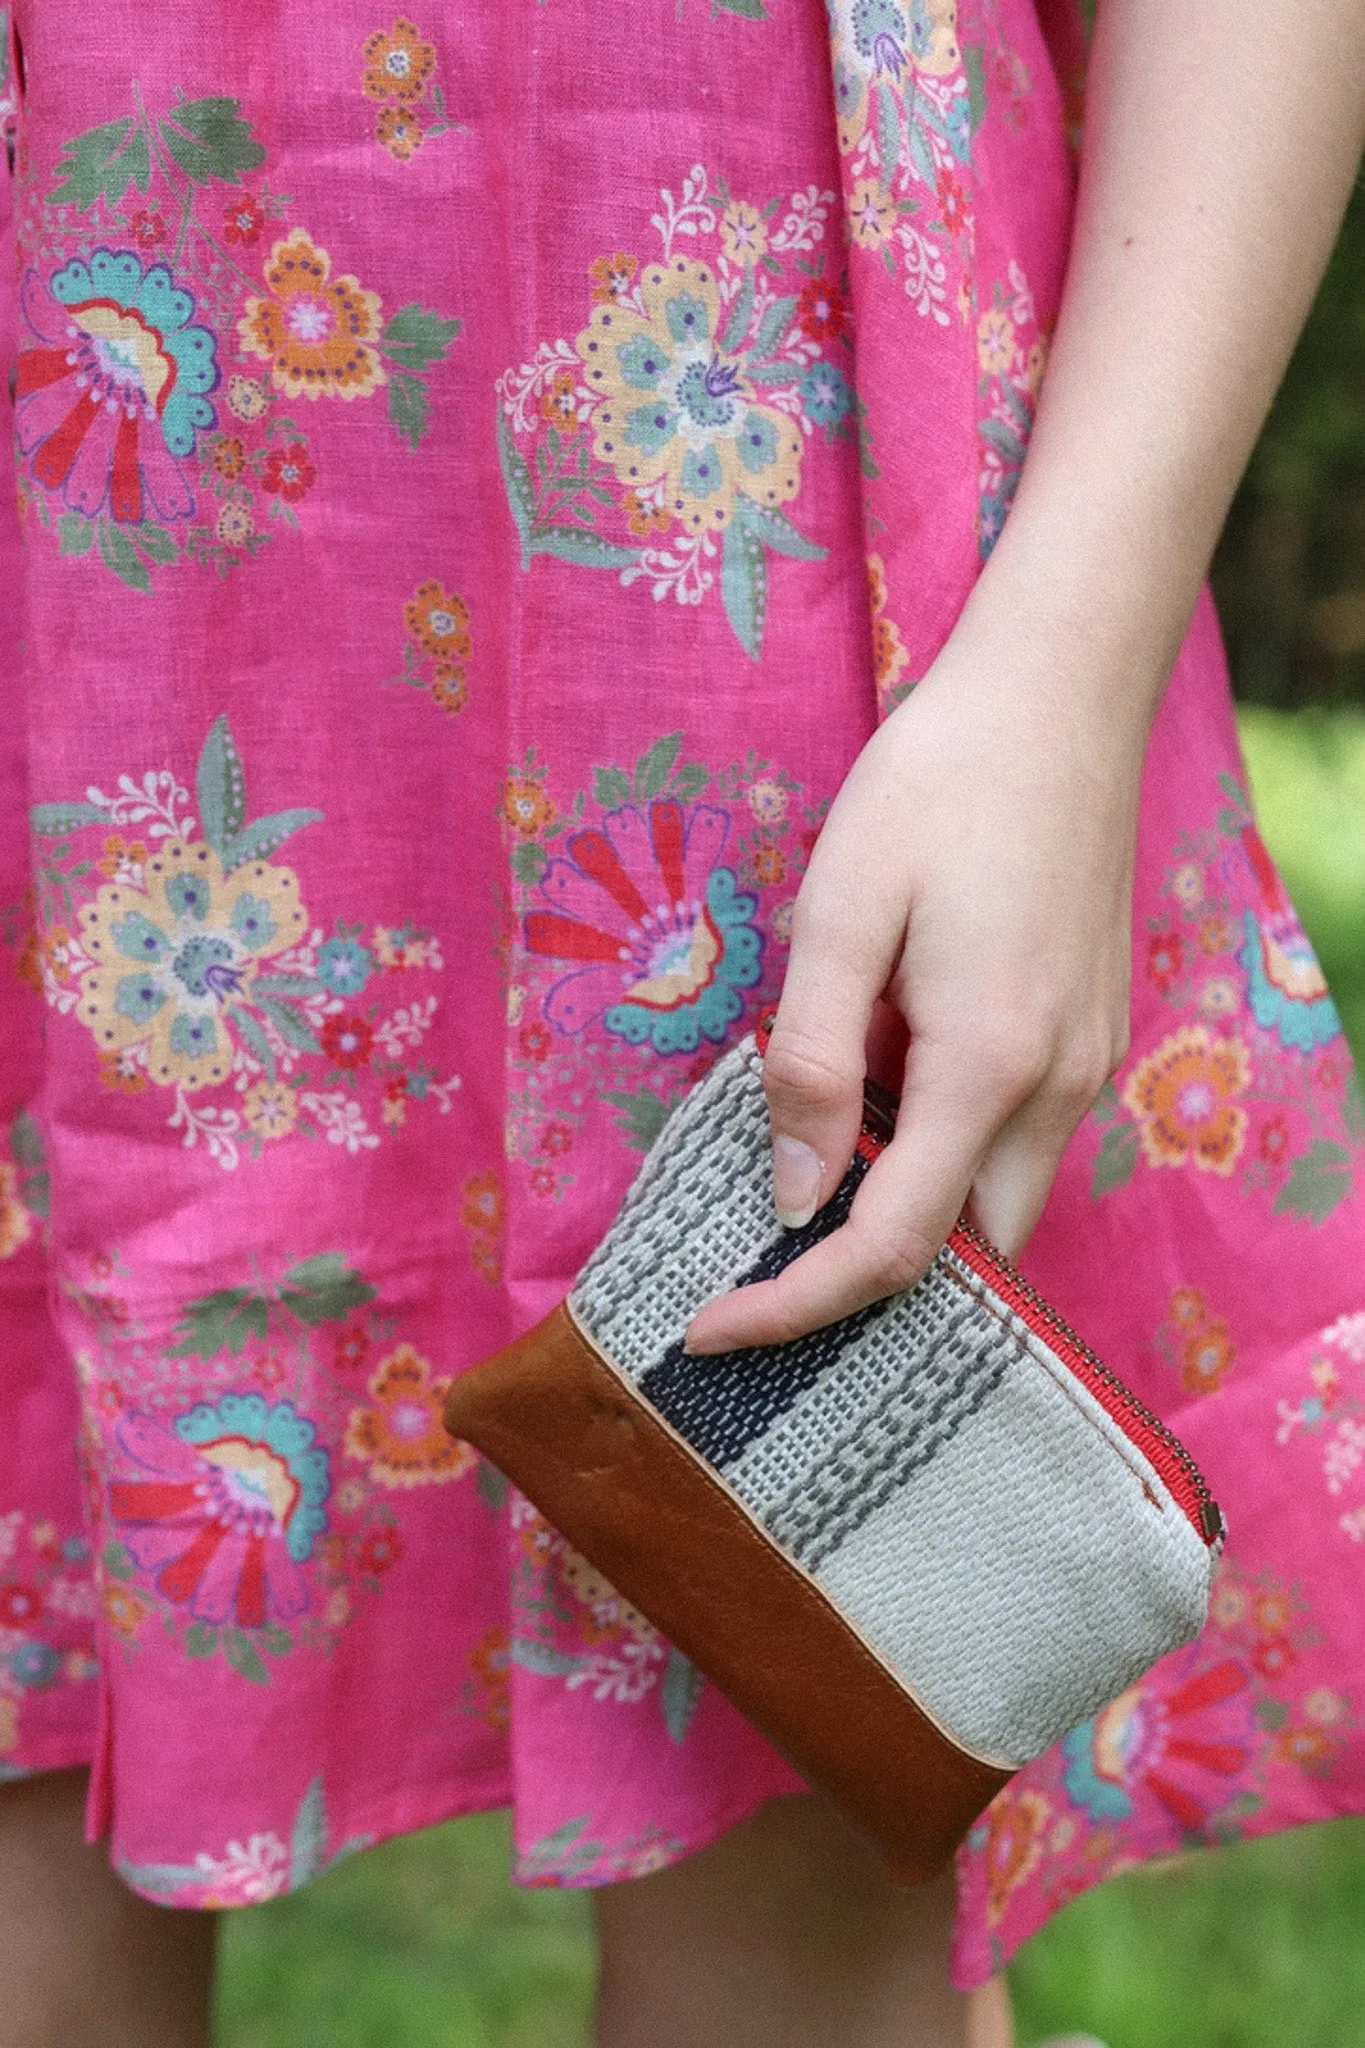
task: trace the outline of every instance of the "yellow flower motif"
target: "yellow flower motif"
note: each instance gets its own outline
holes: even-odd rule
[[[988,1923],[994,1927],[1002,1917],[1014,1892],[1029,1878],[1042,1860],[1045,1833],[1053,1811],[1047,1796],[1031,1788],[1018,1791],[1011,1787],[1000,1794],[986,1813],[987,1837],[984,1852],[987,1887],[986,1911]]]
[[[720,230],[723,252],[733,263],[750,264],[760,261],[766,255],[768,247],[767,227],[761,212],[749,202],[735,201],[728,206],[722,218]]]
[[[405,1488],[457,1479],[477,1461],[472,1448],[447,1434],[442,1419],[443,1400],[450,1383],[448,1378],[432,1379],[429,1365],[410,1344],[403,1344],[382,1361],[368,1384],[373,1406],[353,1410],[347,1424],[345,1447],[348,1456],[369,1463],[371,1477],[387,1486]]]
[[[436,56],[434,45],[424,40],[412,21],[399,17],[388,30],[374,32],[361,48],[364,65],[363,89],[369,97],[383,101],[413,101],[422,97],[435,66]]]
[[[988,376],[1007,377],[1013,364],[1016,341],[1014,324],[1008,315],[998,308],[988,308],[980,317],[977,330],[978,358],[982,371]]]
[[[1122,1099],[1137,1121],[1143,1150],[1150,1165],[1182,1165],[1191,1160],[1197,1168],[1224,1176],[1229,1175],[1245,1144],[1248,1117],[1235,1098],[1245,1092],[1251,1080],[1251,1062],[1245,1045],[1236,1038],[1215,1039],[1205,1026],[1186,1026],[1162,1043],[1135,1067],[1123,1086]]]
[[[234,1006],[248,997],[261,960],[296,943],[308,930],[293,871],[251,861],[225,876],[218,855],[204,843],[171,841],[146,863],[144,889],[106,884],[81,912],[83,943],[96,964],[83,975],[77,1013],[105,1055],[136,1045],[143,1046],[149,1078],[159,1086],[178,1085],[189,1093],[222,1082],[230,1074],[234,1053],[231,1025]]]
[[[330,396],[348,400],[368,395],[388,378],[373,344],[380,336],[382,307],[379,295],[363,288],[353,275],[331,276],[331,257],[315,245],[305,229],[298,227],[274,245],[264,273],[270,296],[250,295],[237,325],[243,351],[271,364],[271,383],[292,399]]]
[[[717,530],[731,523],[739,494],[772,509],[794,497],[800,487],[801,435],[797,423],[765,404],[746,374],[745,352],[726,350],[721,339],[724,325],[715,276],[706,264],[679,257],[647,268],[638,286],[643,312],[617,302],[598,305],[576,343],[595,402],[591,420],[596,454],[630,491],[660,483],[662,504],[691,531]]]
[[[246,422],[258,421],[267,412],[270,401],[267,390],[259,379],[234,373],[228,378],[227,403],[234,416]]]
[[[847,206],[847,219],[855,244],[872,251],[882,248],[890,238],[896,223],[896,209],[892,200],[873,179],[861,179],[856,182]]]
[[[249,503],[231,498],[221,506],[215,524],[216,537],[227,547],[242,547],[249,542],[256,530]]]
[[[292,1132],[297,1122],[297,1102],[294,1090],[285,1083],[263,1079],[247,1090],[243,1102],[243,1114],[248,1127],[259,1136],[268,1140],[283,1138]]]

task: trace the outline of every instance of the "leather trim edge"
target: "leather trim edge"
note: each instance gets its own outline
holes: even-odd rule
[[[572,1543],[785,1753],[804,1777],[827,1793],[882,1850],[891,1875],[905,1882],[933,1876],[947,1864],[968,1828],[1013,1773],[968,1756],[937,1727],[815,1585],[769,1541],[720,1481],[610,1366],[561,1306],[517,1343],[454,1381],[446,1401],[446,1426],[490,1457]]]

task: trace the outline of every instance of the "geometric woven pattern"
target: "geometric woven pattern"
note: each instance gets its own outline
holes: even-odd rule
[[[837,1194],[803,1231],[782,1230],[772,1209],[770,1140],[760,1056],[751,1038],[725,1057],[679,1107],[643,1166],[612,1229],[578,1277],[568,1308],[589,1342],[719,1476],[755,1524],[829,1596],[930,1716],[974,1756],[1013,1767],[1040,1752],[1203,1626],[1214,1560],[1208,1539],[1162,1477],[1141,1427],[1107,1406],[953,1242],[916,1288],[790,1344],[697,1359],[682,1352],[682,1334],[699,1305],[723,1289],[771,1276],[844,1220],[867,1162],[859,1153]]]

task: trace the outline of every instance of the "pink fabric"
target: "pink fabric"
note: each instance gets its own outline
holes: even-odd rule
[[[226,3],[22,0],[17,303],[9,302],[24,546],[6,528],[6,858],[7,1161],[0,1175],[7,1336],[0,1454],[0,1748],[16,1770],[95,1755],[92,1817],[130,1883],[184,1905],[268,1897],[367,1839],[511,1799],[523,1878],[589,1884],[658,1866],[796,1782],[785,1765],[543,1522],[438,1427],[446,1380],[547,1310],[598,1237],[666,1110],[778,990],[794,895],[829,800],[879,710],[907,691],[944,639],[1006,512],[1036,398],[1065,255],[1071,182],[1062,99],[1028,0],[835,0],[833,62],[818,0],[643,0],[610,18],[576,0],[436,0],[412,23],[354,5],[256,16]],[[1360,1293],[1362,1107],[1330,1001],[1249,819],[1212,612],[1200,610],[1153,740],[1143,824],[1133,1054],[1074,1143],[1028,1269],[1203,1457],[1235,1532],[1210,1634],[1012,1786],[963,1856],[962,1974],[980,1977],[1061,1900],[1123,1861],[1359,1806],[1365,1310]],[[72,1375],[79,1381],[96,1574],[89,1578],[74,1492]],[[33,929],[14,823],[34,803]]]

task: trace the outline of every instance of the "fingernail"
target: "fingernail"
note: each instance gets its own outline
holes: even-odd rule
[[[813,1149],[802,1141],[783,1134],[775,1134],[773,1140],[773,1178],[774,1200],[778,1218],[784,1227],[794,1229],[802,1227],[811,1220],[816,1208],[822,1172],[822,1163]]]

